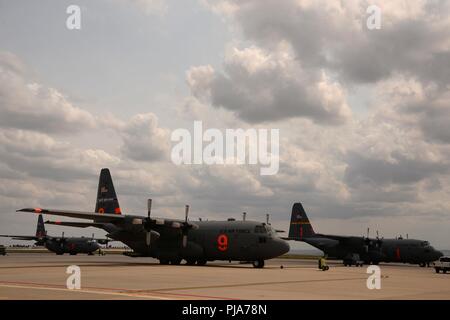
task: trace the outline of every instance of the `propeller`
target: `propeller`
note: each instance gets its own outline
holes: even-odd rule
[[[184,224],[182,228],[182,244],[183,248],[186,248],[187,244],[187,233],[189,228],[188,219],[189,209],[189,205],[186,205],[185,208],[185,220]]]
[[[188,222],[189,208],[190,208],[189,205],[186,205],[185,208],[185,220],[184,222],[180,224],[178,222],[177,227],[179,227],[181,229],[182,233],[182,247],[185,248],[186,248],[188,241],[187,240],[188,233],[190,229],[198,229],[198,225],[194,224]]]
[[[152,203],[152,199],[148,199],[147,206],[148,210],[147,215],[147,223],[144,227],[146,230],[146,245],[150,247],[151,243],[151,236],[150,221]]]
[[[64,236],[64,232],[62,232],[62,236],[60,240],[60,246],[63,247],[63,244],[65,240]]]
[[[156,231],[152,229],[153,226],[162,227],[164,226],[181,230],[183,238],[182,243],[183,247],[187,247],[187,234],[189,230],[193,228],[196,229],[198,228],[198,225],[194,224],[188,222],[189,207],[190,206],[186,205],[185,214],[185,220],[182,222],[173,221],[169,224],[163,219],[151,219],[151,215],[152,199],[148,199],[147,208],[148,206],[147,219],[138,219],[140,222],[137,223],[141,224],[141,222],[146,233],[145,237],[146,245],[150,247],[151,245],[152,234],[154,238],[159,238],[160,234]]]

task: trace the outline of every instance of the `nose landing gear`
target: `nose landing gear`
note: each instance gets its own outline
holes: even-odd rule
[[[256,260],[258,261],[253,261],[252,264],[254,268],[263,268],[265,263],[264,264],[264,260]]]

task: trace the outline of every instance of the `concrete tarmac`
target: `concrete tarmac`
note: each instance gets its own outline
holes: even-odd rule
[[[369,276],[366,272],[367,267],[345,267],[341,264],[329,262],[330,270],[325,272],[317,269],[317,260],[283,259],[267,260],[265,269],[254,269],[251,264],[220,262],[209,263],[205,266],[169,265],[159,265],[157,260],[150,258],[133,258],[120,255],[92,256],[83,255],[71,256],[58,256],[51,254],[10,254],[6,256],[0,256],[0,299],[158,299],[162,300],[185,299],[191,300],[228,299],[232,300],[247,299],[433,299],[450,299],[450,274],[436,274],[433,268],[421,268],[417,266],[398,264],[380,264],[381,272],[381,289],[368,290],[366,282]],[[67,290],[66,282],[69,275],[65,271],[69,265],[78,265],[81,269],[81,290]]]

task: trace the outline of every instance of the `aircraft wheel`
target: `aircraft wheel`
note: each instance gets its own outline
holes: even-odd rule
[[[168,265],[169,264],[169,260],[165,259],[159,259],[159,263],[162,265]]]
[[[206,265],[207,261],[205,260],[198,260],[197,263],[197,265],[202,266]]]
[[[172,260],[169,262],[173,265],[180,265],[182,259],[174,259],[176,260]]]
[[[440,271],[440,269],[439,268],[435,268],[436,273],[439,273]]]
[[[77,253],[75,252],[70,252],[70,255],[77,255]]]
[[[258,260],[256,261],[255,261],[251,264],[253,264],[253,267],[258,268],[263,268],[264,266],[264,260]]]
[[[56,255],[63,255],[65,253],[56,253]]]
[[[195,265],[196,261],[196,260],[195,260],[190,259],[186,260],[186,265]]]
[[[447,270],[445,269],[443,269],[443,273],[446,274],[447,272]]]

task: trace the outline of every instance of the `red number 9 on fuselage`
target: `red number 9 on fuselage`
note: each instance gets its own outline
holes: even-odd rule
[[[221,251],[226,251],[228,248],[228,238],[226,234],[220,234],[217,239],[218,250],[219,249]]]

